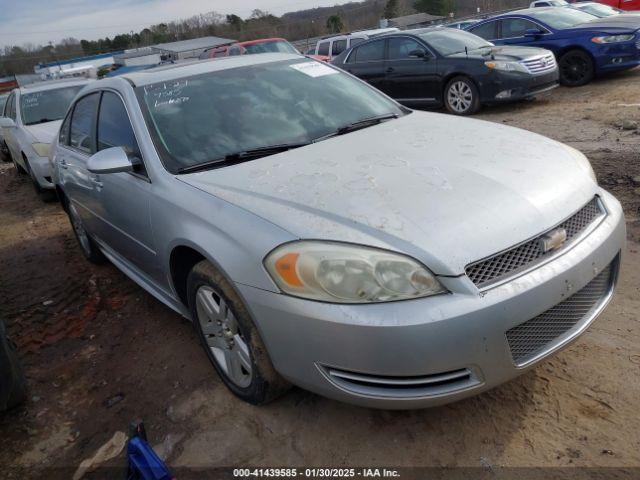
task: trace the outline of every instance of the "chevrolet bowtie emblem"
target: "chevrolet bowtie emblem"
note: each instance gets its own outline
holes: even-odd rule
[[[567,231],[563,228],[558,228],[540,237],[538,241],[539,247],[542,251],[544,253],[561,248],[566,241],[567,237]]]

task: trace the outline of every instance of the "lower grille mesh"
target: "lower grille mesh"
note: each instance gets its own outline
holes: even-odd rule
[[[506,335],[513,359],[516,365],[523,365],[533,358],[548,345],[560,336],[570,330],[594,310],[609,293],[613,279],[616,261],[614,261],[583,288],[570,297],[536,317],[507,331]]]

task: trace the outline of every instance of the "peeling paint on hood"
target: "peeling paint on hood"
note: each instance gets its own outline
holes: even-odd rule
[[[234,166],[180,176],[180,180],[254,213],[282,227],[298,238],[335,240],[381,247],[407,253],[422,261],[436,273],[443,275],[463,275],[465,265],[528,239],[557,224],[587,203],[598,192],[598,187],[579,165],[579,160],[566,146],[542,136],[504,125],[434,113],[415,112],[405,117],[297,149]]]

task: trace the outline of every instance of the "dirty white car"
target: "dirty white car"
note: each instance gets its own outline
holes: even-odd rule
[[[326,396],[362,405],[387,408],[415,408],[441,404],[479,393],[517,376],[580,336],[603,309],[612,295],[625,238],[625,225],[620,203],[598,185],[588,160],[579,151],[541,136],[507,126],[439,114],[409,111],[359,80],[331,66],[295,55],[263,54],[155,68],[93,83],[75,101],[53,147],[54,181],[86,258],[97,263],[106,257],[159,300],[193,321],[208,357],[227,386],[242,399],[259,405],[275,397],[292,383]]]
[[[0,147],[13,162],[20,173],[29,174],[36,190],[46,200],[55,198],[54,187],[51,178],[51,170],[48,158],[51,144],[59,129],[61,121],[74,97],[90,80],[75,80],[69,80],[42,82],[20,87],[12,91],[6,101],[0,123],[3,143]]]

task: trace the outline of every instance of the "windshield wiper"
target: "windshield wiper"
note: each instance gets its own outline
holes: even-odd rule
[[[398,114],[392,113],[363,119],[338,128],[335,131],[317,138],[312,141],[314,143],[334,137],[372,126],[383,122],[384,121],[398,118]]]
[[[240,152],[228,154],[223,157],[197,164],[181,168],[177,170],[177,174],[189,173],[232,165],[272,155],[296,148],[299,148],[310,144],[310,142],[301,142],[299,143],[283,144],[260,147]]]
[[[42,118],[38,120],[33,122],[28,123],[27,125],[34,125],[39,124],[46,123],[50,122],[55,121],[54,119]]]

